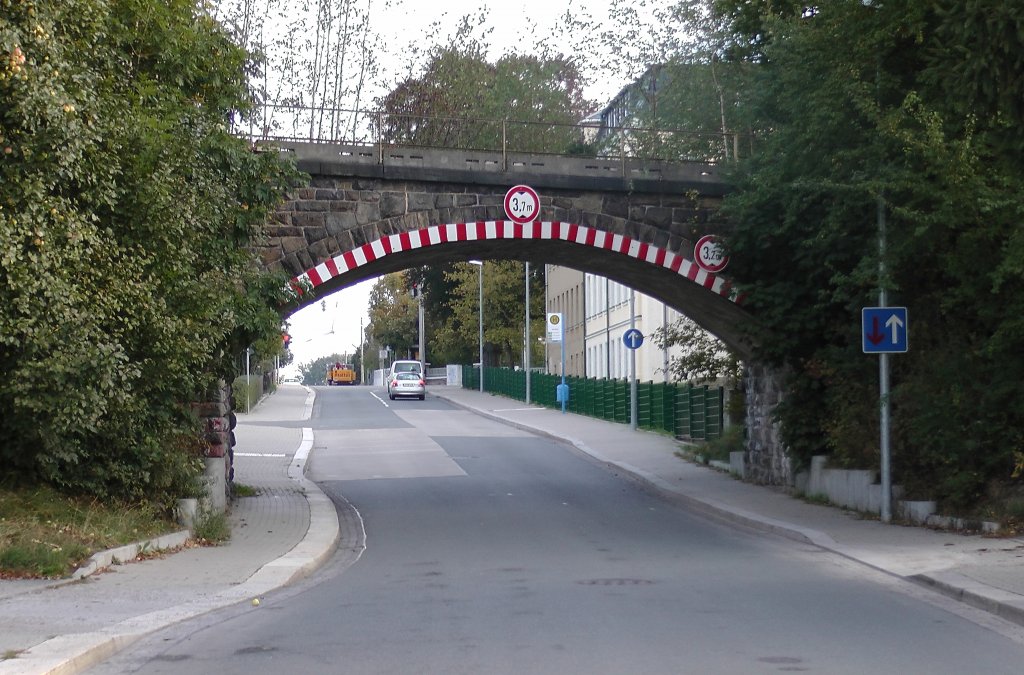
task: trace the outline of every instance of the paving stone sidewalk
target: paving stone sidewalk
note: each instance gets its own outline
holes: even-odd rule
[[[253,488],[257,495],[234,500],[229,515],[231,539],[221,546],[188,548],[143,561],[112,565],[77,581],[0,581],[0,674],[71,673],[81,671],[152,631],[191,617],[265,594],[311,572],[334,552],[339,533],[337,514],[331,501],[301,474],[313,439],[297,422],[308,417],[314,395],[304,387],[283,387],[247,415],[240,415],[236,435],[235,481]]]

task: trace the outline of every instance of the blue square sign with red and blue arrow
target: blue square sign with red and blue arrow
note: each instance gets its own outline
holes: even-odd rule
[[[908,326],[907,309],[903,307],[864,307],[862,311],[862,348],[864,353],[904,353],[908,351]]]

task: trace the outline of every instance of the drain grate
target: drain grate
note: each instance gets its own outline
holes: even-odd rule
[[[582,585],[605,586],[634,586],[651,585],[655,583],[654,581],[645,579],[623,578],[602,578],[598,579],[591,579],[578,581],[577,583]]]

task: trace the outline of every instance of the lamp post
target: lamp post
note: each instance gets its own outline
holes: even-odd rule
[[[630,426],[631,430],[637,430],[638,422],[638,412],[636,368],[636,349],[630,349]],[[636,321],[635,304],[635,290],[630,289],[629,305],[630,311],[630,331],[635,330]]]
[[[480,393],[484,391],[484,361],[483,357],[484,349],[483,304],[484,297],[483,292],[483,261],[471,260],[468,263],[478,266],[479,301],[479,365],[480,363],[479,389]]]
[[[363,326],[363,319],[361,316],[360,321],[360,341],[359,345],[360,361],[360,384],[365,386],[365,369],[364,350],[365,336]]]
[[[880,518],[883,523],[890,523],[892,518],[892,494],[890,428],[891,424],[890,407],[890,375],[888,353],[879,353],[879,390],[880,406],[879,415],[880,437],[880,481],[881,485]],[[887,273],[885,261],[886,251],[886,210],[884,193],[880,188],[875,194],[878,261],[878,305],[882,308],[887,307]],[[882,70],[881,53],[876,55],[875,72],[875,92],[877,105],[881,108],[881,78]],[[863,6],[875,9],[880,8],[882,3],[877,0],[861,0]]]
[[[525,403],[529,406],[531,398],[531,357],[530,352],[531,348],[530,337],[530,264],[526,261],[525,266],[525,331],[524,344],[525,348],[524,355],[525,385]]]

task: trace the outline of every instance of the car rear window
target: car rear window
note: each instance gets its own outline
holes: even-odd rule
[[[416,380],[420,379],[418,373],[410,372],[400,372],[396,374],[396,379],[403,380]]]

